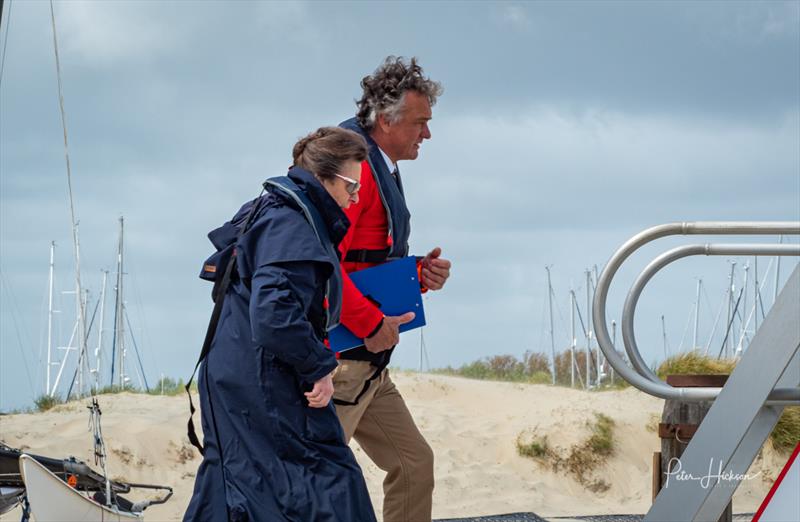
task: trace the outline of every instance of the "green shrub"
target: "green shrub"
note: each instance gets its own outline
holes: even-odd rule
[[[785,408],[779,420],[771,434],[771,438],[773,445],[777,451],[784,454],[792,452],[800,440],[800,406],[790,406]]]
[[[59,404],[63,402],[58,395],[52,396],[45,394],[38,396],[34,401],[34,403],[37,411],[42,412],[47,411]]]
[[[149,393],[152,395],[166,395],[171,396],[178,395],[185,392],[185,384],[181,378],[177,381],[173,378],[164,376],[158,381],[155,386],[151,387]],[[193,382],[192,388],[196,390],[196,382]]]
[[[613,454],[614,448],[614,443],[613,436],[615,423],[611,418],[601,413],[595,414],[596,422],[591,426],[592,434],[586,444],[587,448],[599,455],[604,456],[609,456]]]
[[[133,393],[140,393],[140,390],[135,387],[130,382],[122,386],[114,385],[105,386],[97,390],[97,395],[106,394],[114,394],[126,392]]]
[[[516,443],[517,452],[520,456],[532,458],[537,458],[541,459],[547,457],[550,452],[547,437],[537,438],[535,437],[528,441],[524,441],[523,433],[520,433],[517,438]]]
[[[530,352],[526,352],[523,356],[522,362],[512,355],[498,355],[481,359],[457,368],[448,367],[443,369],[434,370],[434,372],[449,375],[455,375],[474,379],[532,383],[549,383],[553,381],[547,363],[546,355]]]

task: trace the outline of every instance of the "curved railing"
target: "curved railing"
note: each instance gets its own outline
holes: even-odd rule
[[[611,282],[620,267],[630,255],[644,245],[657,239],[675,235],[800,235],[800,222],[693,222],[689,223],[673,223],[656,226],[643,231],[631,238],[614,253],[599,277],[593,303],[592,315],[599,347],[615,371],[636,388],[660,398],[687,401],[705,401],[715,399],[722,388],[688,388],[672,387],[660,379],[647,365],[642,358],[636,343],[633,325],[636,304],[645,286],[656,272],[676,260],[693,255],[761,255],[800,256],[800,245],[774,244],[717,244],[689,245],[672,249],[653,260],[638,276],[625,301],[621,326],[625,348],[633,367],[629,366],[614,348],[608,330],[606,320],[606,303]],[[769,398],[769,403],[782,402],[800,403],[800,388],[775,388]]]

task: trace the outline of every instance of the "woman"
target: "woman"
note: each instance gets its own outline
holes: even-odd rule
[[[361,471],[346,443],[331,400],[333,389],[331,374],[337,365],[335,355],[323,345],[329,329],[338,324],[342,288],[336,248],[350,225],[341,209],[358,200],[360,164],[368,156],[365,140],[352,131],[325,127],[300,140],[293,149],[294,165],[285,176],[268,180],[264,186],[270,193],[243,207],[228,223],[208,234],[218,252],[206,262],[201,277],[217,280],[235,249],[236,271],[225,297],[215,336],[202,368],[199,382],[205,450],[185,520],[210,521],[375,521],[375,517]]]

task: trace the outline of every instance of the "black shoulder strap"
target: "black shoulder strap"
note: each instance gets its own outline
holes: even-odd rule
[[[190,416],[187,427],[189,440],[203,455],[204,449],[197,436],[193,421],[193,415],[196,410],[193,404],[190,389],[195,375],[201,363],[208,355],[214,338],[233,271],[236,269],[236,253],[235,248],[227,265],[217,293],[214,306],[200,355],[192,373],[185,387],[187,393],[189,397],[190,409]],[[261,195],[253,201],[253,205],[237,237],[237,244],[249,226],[259,205]]]

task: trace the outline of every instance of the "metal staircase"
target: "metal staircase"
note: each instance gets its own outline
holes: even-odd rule
[[[675,469],[644,519],[649,522],[682,521],[717,521],[787,405],[800,404],[800,265],[795,269],[730,377],[723,388],[675,388],[660,380],[646,365],[636,343],[633,326],[636,305],[644,287],[656,272],[678,259],[694,255],[721,256],[741,255],[800,256],[800,245],[774,244],[695,244],[675,248],[657,257],[640,274],[629,292],[623,308],[622,327],[624,345],[632,366],[628,365],[613,347],[606,323],[606,303],[611,282],[623,262],[635,251],[645,244],[663,237],[674,235],[800,235],[800,222],[695,222],[659,225],[643,231],[629,240],[612,256],[599,278],[592,311],[599,346],[617,373],[640,390],[660,398],[684,401],[715,401],[681,458],[679,471]]]

